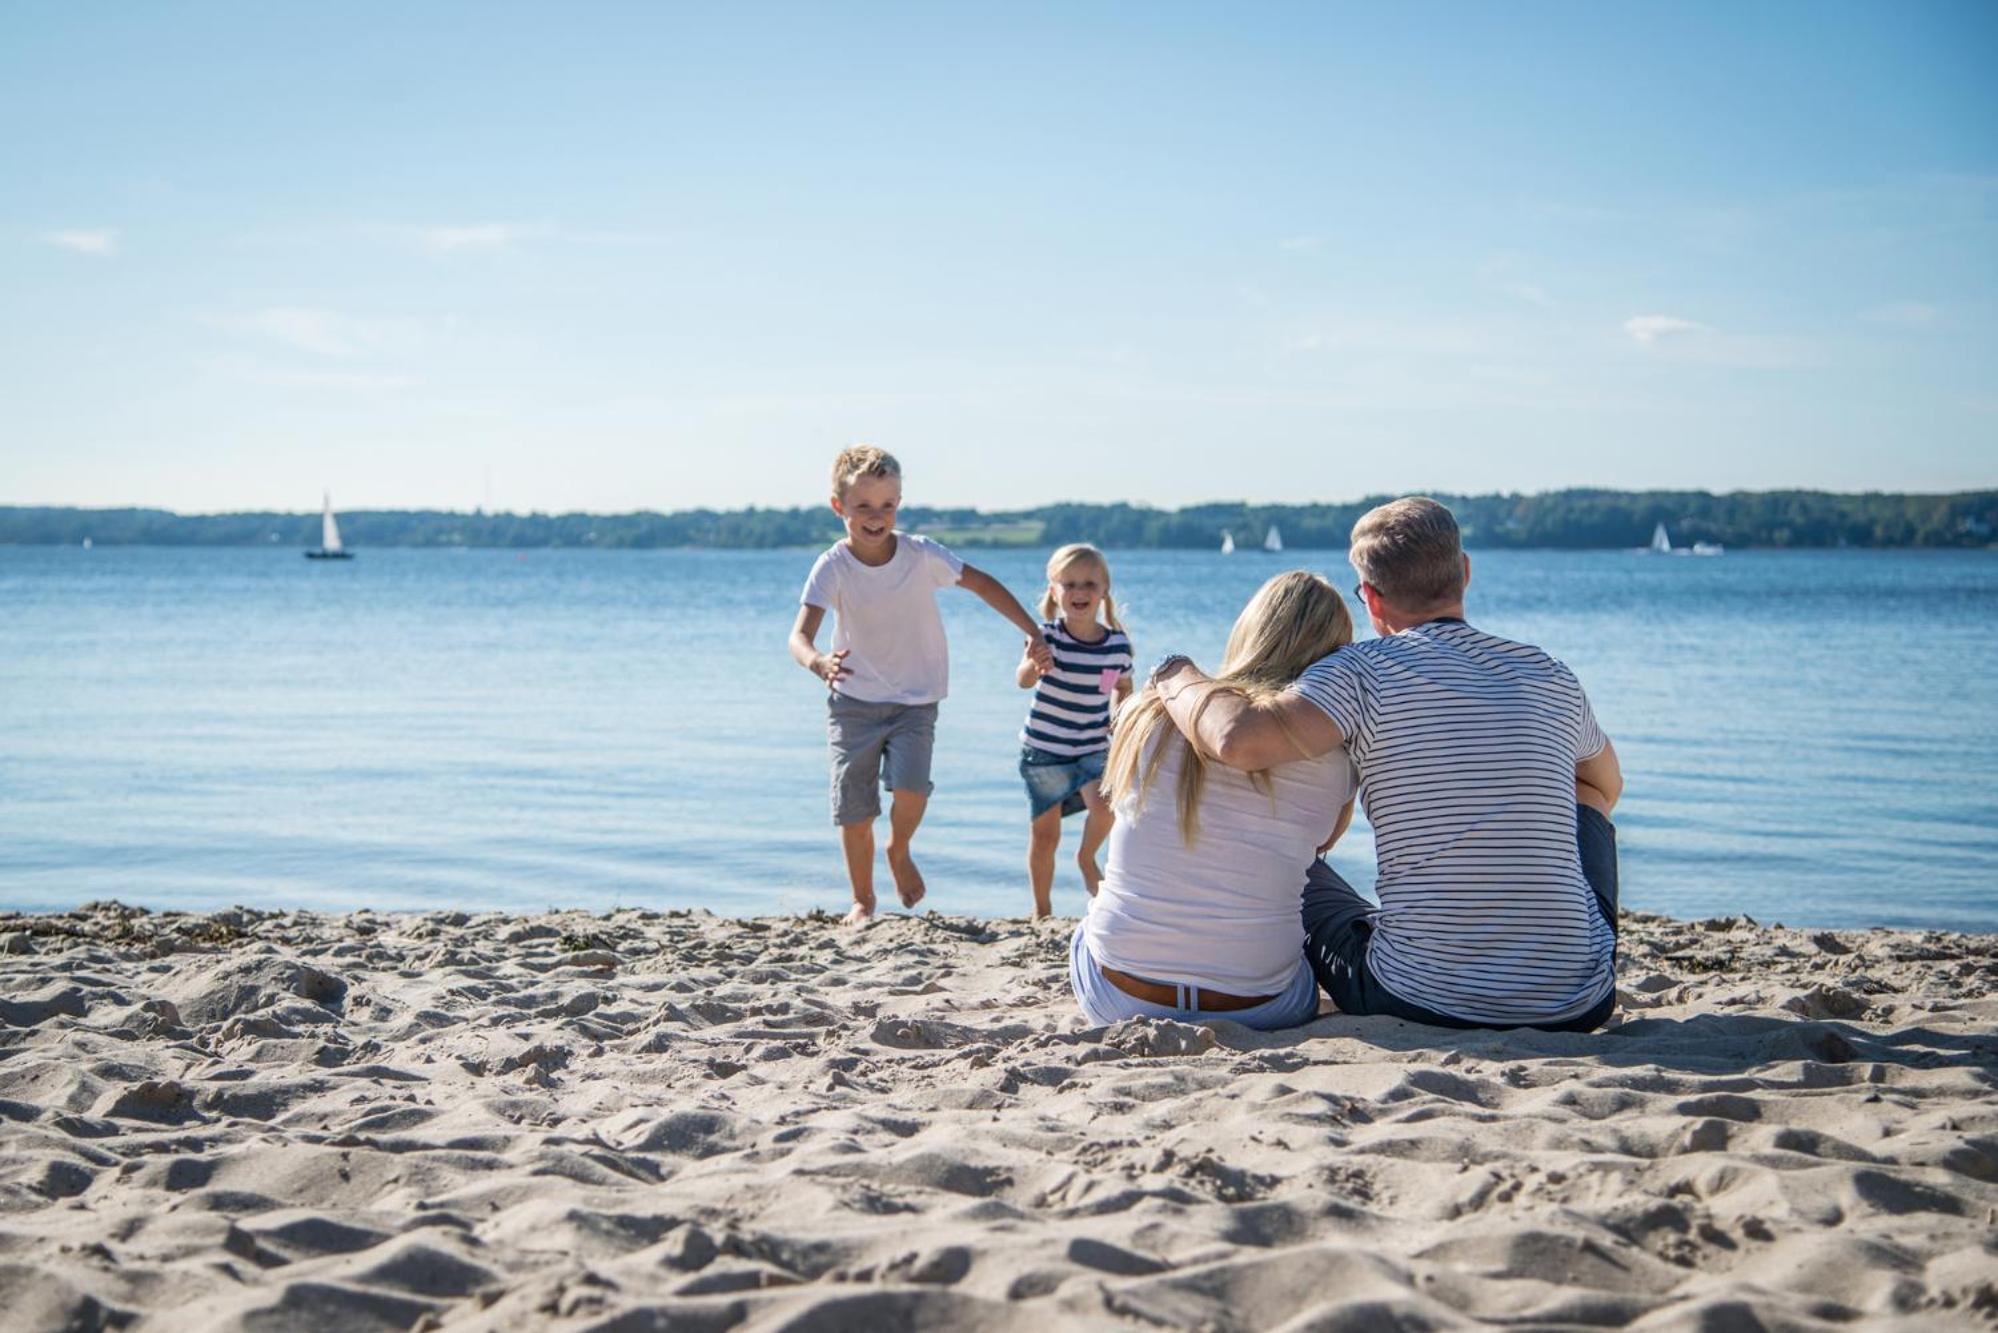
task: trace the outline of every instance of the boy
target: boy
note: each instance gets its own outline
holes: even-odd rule
[[[1038,623],[1003,585],[932,540],[894,529],[902,490],[900,463],[879,448],[859,444],[841,452],[833,467],[831,504],[848,535],[818,558],[807,580],[789,646],[794,660],[827,683],[833,820],[840,829],[854,901],[846,923],[861,926],[875,915],[873,822],[881,811],[877,780],[892,792],[890,837],[885,851],[902,905],[913,908],[926,889],[908,848],[932,789],[930,770],[937,703],[947,693],[947,647],[935,590],[956,583],[979,596],[1026,635],[1028,652],[1045,671],[1053,662]],[[815,637],[829,608],[836,615],[832,652],[819,652]]]

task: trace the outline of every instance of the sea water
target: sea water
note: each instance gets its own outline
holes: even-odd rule
[[[353,562],[307,562],[288,549],[0,548],[0,908],[50,909],[110,896],[155,908],[306,906],[314,909],[706,907],[725,914],[840,908],[848,895],[827,801],[824,687],[790,661],[784,645],[813,552],[361,551]],[[1998,928],[1998,552],[1819,551],[1676,558],[1629,552],[1477,552],[1469,618],[1484,630],[1542,645],[1575,668],[1621,755],[1629,786],[1618,816],[1625,904],[1689,917],[1746,913],[1765,923]],[[1024,913],[1027,809],[1017,776],[1020,636],[969,594],[943,591],[953,681],[937,733],[936,793],[916,845],[936,909],[979,914]],[[1214,664],[1235,613],[1272,572],[1304,566],[1351,587],[1342,552],[1111,552],[1116,596],[1143,662],[1171,650]],[[966,552],[1028,601],[1041,587],[1043,552]],[[1363,819],[1333,854],[1341,873],[1369,885],[1373,848]],[[1071,820],[1056,885],[1058,911],[1082,908]]]

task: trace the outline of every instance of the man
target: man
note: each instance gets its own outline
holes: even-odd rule
[[[1308,871],[1303,903],[1307,955],[1323,990],[1344,1013],[1390,1015],[1437,1025],[1593,1030],[1613,1012],[1617,879],[1614,830],[1608,818],[1623,787],[1617,758],[1573,673],[1545,652],[1474,629],[1463,617],[1471,566],[1448,508],[1413,496],[1372,509],[1353,528],[1350,557],[1377,638],[1352,645],[1316,662],[1287,693],[1261,705],[1212,684],[1185,659],[1167,659],[1153,677],[1175,723],[1204,754],[1250,772],[1345,746],[1360,774],[1365,808],[1376,832],[1378,910],[1319,860]]]

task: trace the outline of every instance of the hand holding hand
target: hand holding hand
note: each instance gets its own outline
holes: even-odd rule
[[[851,649],[842,649],[835,652],[820,654],[814,657],[810,668],[813,674],[821,678],[830,687],[851,674],[853,670],[844,663]]]
[[[1038,670],[1044,673],[1052,670],[1054,663],[1053,652],[1044,635],[1036,635],[1026,640],[1026,653]]]

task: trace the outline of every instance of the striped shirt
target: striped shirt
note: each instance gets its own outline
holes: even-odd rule
[[[1581,1014],[1606,996],[1613,984],[1612,933],[1582,872],[1576,841],[1575,766],[1608,744],[1577,680],[1567,667],[1541,651],[1446,618],[1348,647],[1308,668],[1295,687],[1338,725],[1360,777],[1365,810],[1375,829],[1380,907],[1369,943],[1368,965],[1387,990],[1408,1001],[1467,1021],[1510,1024],[1560,1021]]]
[[[1076,756],[1104,751],[1109,745],[1110,707],[1118,681],[1130,677],[1134,661],[1130,641],[1123,632],[1110,628],[1093,644],[1074,637],[1060,620],[1045,623],[1041,626],[1054,655],[1053,668],[1040,676],[1021,735],[1022,743],[1056,755]]]

